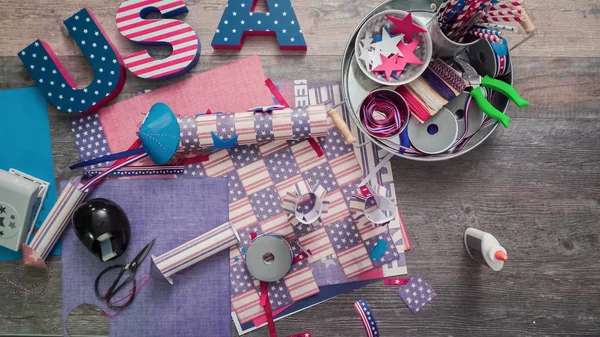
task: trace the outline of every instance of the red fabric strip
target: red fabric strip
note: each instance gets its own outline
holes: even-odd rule
[[[324,154],[323,150],[314,138],[308,138],[307,140],[313,149],[316,153],[318,157],[322,157]]]
[[[410,278],[385,278],[384,280],[384,284],[387,285],[403,285],[407,284],[410,280]]]
[[[273,318],[273,315],[269,299],[268,290],[269,283],[262,281],[260,281],[261,294],[260,301],[260,305],[264,307],[265,313],[267,320],[268,328],[270,337],[276,337],[276,331]]]
[[[205,162],[209,160],[209,156],[207,155],[200,155],[196,156],[187,158],[184,158],[178,161],[178,164],[181,165],[193,164],[196,163]]]
[[[285,106],[286,108],[290,106],[274,84],[271,79],[267,79],[266,78],[265,83],[273,95],[277,99],[278,103]]]

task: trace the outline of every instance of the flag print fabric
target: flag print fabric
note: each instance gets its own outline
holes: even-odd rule
[[[186,165],[177,177],[193,178],[226,177],[229,184],[229,203],[230,221],[239,234],[241,245],[230,248],[230,269],[232,316],[240,335],[266,323],[264,311],[259,303],[260,291],[259,283],[249,275],[243,260],[243,254],[251,239],[250,234],[275,233],[291,240],[295,255],[303,252],[298,245],[312,254],[309,258],[296,263],[283,279],[270,284],[269,293],[274,316],[286,309],[319,292],[318,287],[406,274],[407,270],[404,255],[403,227],[399,216],[390,222],[388,227],[362,229],[355,224],[349,209],[350,198],[357,193],[358,184],[378,163],[386,155],[371,144],[358,148],[346,144],[341,134],[332,126],[325,137],[316,138],[325,154],[319,157],[308,141],[270,141],[210,152],[208,161]],[[289,213],[282,208],[281,200],[287,193],[296,191],[296,184],[304,181],[313,186],[320,183],[327,191],[324,198],[329,202],[328,212],[321,217],[322,222],[307,226],[292,226],[288,219]],[[313,105],[329,102],[337,103],[341,101],[341,88],[338,84],[310,88],[305,80],[280,82],[276,84],[294,112],[301,114],[304,110],[294,105]],[[389,162],[371,179],[370,184],[384,186],[388,197],[396,199]],[[369,252],[379,240],[387,241],[387,250],[379,260],[372,260]],[[268,120],[268,129],[275,133],[285,131],[278,129],[276,120]],[[365,142],[354,125],[350,127],[359,141]],[[345,109],[342,116],[350,126],[350,118]],[[264,101],[246,107],[266,105]],[[190,141],[190,147],[199,145]],[[278,103],[272,99],[268,104]],[[220,109],[217,105],[210,110]],[[109,153],[115,151],[109,146]],[[96,132],[104,132],[96,127]]]

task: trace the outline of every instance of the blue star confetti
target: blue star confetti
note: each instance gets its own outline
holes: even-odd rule
[[[266,0],[268,11],[264,13],[253,12],[257,0],[233,0],[228,2],[211,44],[214,49],[234,49],[238,50],[242,49],[245,37],[253,35],[276,36],[280,49],[285,50],[306,50],[306,42],[290,0]]]
[[[48,44],[41,40],[37,40],[17,54],[48,102],[59,110],[71,113],[78,113],[95,111],[118,95],[125,82],[126,72],[119,54],[113,47],[109,39],[105,36],[101,27],[91,12],[84,8],[63,22],[66,28],[92,67],[95,74],[91,84],[84,88],[77,88]]]

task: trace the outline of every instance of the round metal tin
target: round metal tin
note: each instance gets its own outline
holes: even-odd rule
[[[400,140],[395,137],[387,139],[378,139],[369,135],[360,121],[359,114],[360,105],[369,92],[381,85],[371,80],[360,70],[354,54],[356,36],[361,26],[373,15],[389,9],[398,9],[412,12],[414,17],[418,17],[421,22],[428,22],[433,19],[434,13],[431,9],[431,2],[426,0],[389,0],[378,6],[363,19],[351,35],[346,46],[342,62],[342,92],[345,103],[351,117],[361,132],[359,136],[359,143],[370,140],[379,147],[400,157],[412,160],[423,161],[439,161],[454,158],[470,151],[475,148],[490,136],[497,127],[499,123],[494,123],[474,134],[467,145],[459,151],[432,155],[418,155],[407,153],[401,153],[399,148]],[[492,92],[489,98],[490,103],[498,109],[505,112],[508,107],[508,98],[496,92]],[[514,73],[510,72],[504,76],[497,78],[512,85]],[[479,66],[476,59],[471,59],[474,67]],[[487,73],[480,72],[480,76]],[[469,53],[470,48],[465,52]],[[495,74],[486,74],[492,76]]]
[[[285,276],[291,267],[293,259],[291,247],[284,238],[276,235],[265,234],[255,238],[247,248],[245,258],[246,265],[249,273],[260,281],[269,282],[273,282],[279,280]]]

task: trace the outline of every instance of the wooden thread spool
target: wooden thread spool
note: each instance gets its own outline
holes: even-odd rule
[[[340,111],[339,112],[340,107],[338,107],[328,111],[329,116],[342,135],[345,140],[347,144],[351,144],[355,142],[355,138],[352,133],[348,126],[345,122],[341,116]]]

